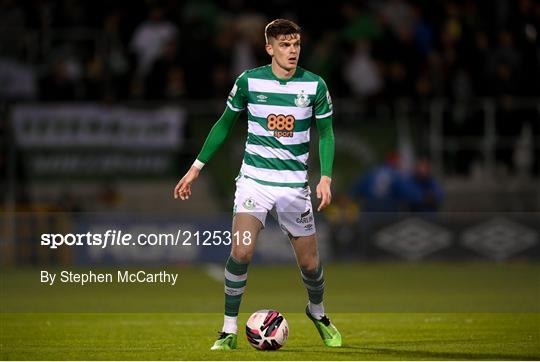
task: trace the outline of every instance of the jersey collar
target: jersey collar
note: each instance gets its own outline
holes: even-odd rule
[[[290,78],[286,79],[281,79],[279,78],[273,73],[271,64],[270,63],[267,67],[269,73],[274,80],[278,81],[280,85],[285,85],[296,77],[299,71],[299,68],[298,65],[295,72]]]

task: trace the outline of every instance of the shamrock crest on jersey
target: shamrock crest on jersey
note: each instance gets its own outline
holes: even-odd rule
[[[295,105],[298,107],[306,107],[310,104],[310,100],[308,96],[309,95],[306,95],[304,90],[301,90],[301,91],[297,96],[295,100]]]

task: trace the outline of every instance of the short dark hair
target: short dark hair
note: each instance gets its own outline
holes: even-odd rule
[[[283,35],[300,34],[301,28],[297,24],[292,21],[285,19],[276,19],[266,25],[265,30],[265,37],[266,43],[268,43],[269,37],[278,38],[278,36]]]

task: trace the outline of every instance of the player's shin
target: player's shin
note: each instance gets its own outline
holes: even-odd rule
[[[244,292],[247,281],[247,271],[249,263],[240,263],[231,256],[228,257],[225,269],[225,310],[224,323],[222,331],[228,333],[237,333],[237,318],[241,302],[242,296]]]
[[[324,314],[323,298],[324,290],[324,281],[323,268],[321,263],[319,263],[318,268],[314,271],[309,271],[305,269],[301,269],[301,274],[303,282],[307,290],[309,301],[308,307],[311,314],[317,319],[321,318]]]

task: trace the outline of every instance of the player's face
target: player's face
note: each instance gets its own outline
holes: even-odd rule
[[[269,44],[266,45],[267,52],[272,56],[274,61],[282,68],[288,71],[296,68],[298,63],[300,52],[300,34],[291,34],[289,35],[281,35],[277,38],[270,38]]]

